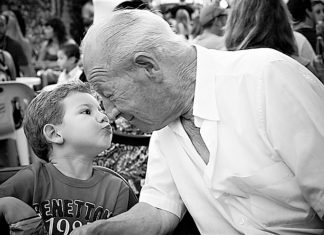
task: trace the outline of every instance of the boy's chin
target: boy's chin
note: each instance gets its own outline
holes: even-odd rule
[[[104,151],[111,147],[111,139],[108,143],[101,148],[99,153],[97,154],[99,154]]]

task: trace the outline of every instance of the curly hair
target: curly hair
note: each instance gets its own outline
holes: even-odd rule
[[[91,87],[88,83],[84,83],[80,81],[70,82],[72,83],[63,84],[59,86],[53,90],[49,91],[44,91],[35,97],[28,106],[24,117],[23,124],[24,131],[28,140],[28,141],[37,157],[48,162],[50,154],[52,149],[52,145],[46,139],[43,133],[43,129],[46,124],[52,124],[56,125],[62,123],[65,111],[62,102],[66,97],[72,93],[78,93],[76,92],[94,94],[94,92]]]
[[[66,28],[62,20],[58,18],[50,18],[45,24],[45,26],[51,26],[53,29],[54,33],[56,36],[58,40],[60,45],[65,43],[67,40],[67,35]]]
[[[299,54],[298,52],[290,22],[288,9],[282,0],[234,0],[230,14],[226,25],[225,44],[228,50],[238,50],[256,48],[272,48],[290,56]]]

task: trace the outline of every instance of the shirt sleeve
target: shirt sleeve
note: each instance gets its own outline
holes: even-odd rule
[[[166,160],[163,156],[163,154],[160,150],[159,142],[158,137],[158,133],[154,132],[151,137],[150,141],[148,162],[145,183],[141,191],[139,202],[145,202],[155,207],[172,213],[181,219],[186,211],[186,209],[181,199],[176,186],[174,182]]]
[[[320,81],[304,67],[292,62],[275,61],[265,69],[265,78],[264,82],[265,92],[265,112],[266,132],[273,148],[277,154],[291,170],[295,176],[298,184],[305,199],[321,218],[323,218],[324,210],[324,186],[323,182],[324,176],[324,106],[324,87]]]
[[[113,216],[120,214],[128,210],[129,201],[130,193],[130,188],[125,184],[127,183],[122,182],[120,186],[120,187],[118,195],[115,206]]]
[[[34,186],[34,174],[30,167],[26,167],[28,168],[21,170],[11,177],[6,181],[0,185],[0,197],[2,197],[11,196],[19,199],[25,202],[30,205],[31,205],[32,201]]]

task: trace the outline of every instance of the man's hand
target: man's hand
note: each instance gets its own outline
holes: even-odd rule
[[[173,214],[169,212],[158,209],[146,203],[139,202],[135,205],[128,211],[113,217],[106,219],[98,220],[94,222],[75,229],[72,231],[71,235],[100,235],[104,234],[115,235],[157,235],[168,234],[173,231],[179,222],[179,218]]]
[[[4,198],[0,198],[0,213],[1,215],[1,212],[5,219],[8,224],[12,224],[23,219],[29,218],[37,215],[33,208],[24,202],[16,198],[12,197],[2,197]]]
[[[103,222],[105,220],[99,220],[97,221],[96,221],[92,223],[90,223],[74,229],[70,234],[71,235],[90,235],[94,234],[94,229],[98,224]]]

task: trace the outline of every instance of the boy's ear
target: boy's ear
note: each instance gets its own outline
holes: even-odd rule
[[[47,141],[51,142],[49,143],[63,144],[64,142],[64,140],[61,134],[60,134],[55,126],[56,125],[50,124],[46,124],[43,129],[43,133]]]
[[[159,81],[162,77],[163,76],[159,76],[160,71],[160,67],[156,60],[155,59],[151,54],[144,52],[136,52],[133,58],[135,65],[144,69],[145,69],[145,72],[149,78]]]

